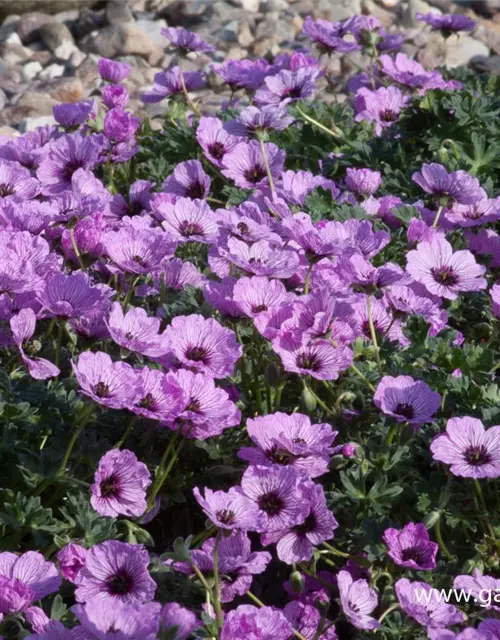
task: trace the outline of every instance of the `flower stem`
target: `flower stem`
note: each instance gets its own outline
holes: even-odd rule
[[[215,543],[213,560],[214,566],[214,607],[216,614],[218,628],[221,629],[223,625],[223,615],[221,603],[221,589],[219,571],[219,546],[221,534],[220,529],[217,533]]]
[[[481,508],[483,512],[481,515],[481,519],[489,535],[492,539],[496,539],[495,533],[491,524],[488,519],[488,512],[483,493],[481,486],[477,478],[474,478],[473,481],[474,486],[479,502]]]
[[[308,115],[301,110],[300,107],[296,106],[297,112],[308,122],[316,126],[326,133],[337,139],[344,137],[344,134],[334,125],[333,130],[327,127],[318,121]]]
[[[308,295],[310,288],[310,280],[314,264],[315,263],[311,262],[308,267],[308,268],[305,279],[304,286],[304,295]]]
[[[329,415],[335,415],[328,407],[324,401],[315,393],[311,387],[307,385],[307,384],[304,379],[303,381],[303,385],[305,390],[309,391],[316,401],[319,406]]]
[[[136,287],[141,278],[140,274],[133,280],[125,297],[123,304],[123,311],[124,313],[128,310],[127,309]]]
[[[183,72],[182,67],[179,60],[179,73],[182,90],[186,100],[187,104],[197,116],[201,115],[200,111],[196,105],[194,104],[189,95],[186,86]]]
[[[177,449],[175,448],[180,436],[180,432],[176,431],[171,439],[164,452],[156,472],[155,477],[148,501],[147,513],[153,508],[155,499],[168,476],[174,464],[177,459],[178,455],[184,444],[185,438],[182,439]],[[170,460],[167,466],[165,465],[170,455]]]
[[[440,205],[438,208],[437,212],[432,225],[433,228],[436,228],[438,225],[439,220],[443,209],[443,205]]]
[[[59,366],[61,348],[63,335],[64,331],[64,327],[63,320],[61,319],[59,320],[58,329],[56,347],[55,351],[54,364],[57,366]]]
[[[447,548],[442,537],[440,522],[440,516],[436,521],[434,526],[435,536],[441,550],[444,555],[448,560],[452,561],[453,557]]]
[[[375,392],[375,388],[359,369],[353,364],[351,364],[351,369],[365,382],[372,392]]]
[[[265,144],[262,138],[259,138],[259,141],[262,154],[266,171],[271,192],[271,198],[274,203],[276,193],[275,188],[274,182],[269,163],[267,153],[265,148]]]
[[[80,267],[84,272],[85,270],[85,266],[81,257],[81,255],[74,236],[74,229],[70,227],[69,231],[70,239],[73,250],[75,254]]]
[[[375,352],[375,357],[380,374],[383,375],[382,367],[380,359],[379,347],[378,344],[375,327],[373,320],[372,307],[372,296],[368,294],[367,299],[367,314],[370,333],[374,348]]]
[[[56,475],[61,476],[65,474],[66,468],[73,449],[76,442],[79,436],[92,417],[93,409],[93,405],[88,405],[83,411],[79,424],[75,430],[69,442],[65,453],[62,461]]]
[[[379,618],[377,622],[382,623],[386,616],[390,614],[393,611],[399,608],[399,603],[394,603],[388,607],[382,614]]]
[[[136,420],[136,416],[134,414],[130,420],[126,429],[124,433],[120,439],[114,446],[114,448],[120,449],[128,438],[133,429]]]

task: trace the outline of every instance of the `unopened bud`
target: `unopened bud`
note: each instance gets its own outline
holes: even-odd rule
[[[264,375],[267,383],[272,387],[277,387],[279,383],[281,375],[280,369],[276,363],[271,362],[266,366]]]
[[[440,512],[435,510],[427,514],[424,519],[423,522],[426,528],[429,529],[433,527],[438,521],[440,518]]]
[[[302,392],[301,398],[304,405],[307,410],[311,412],[315,410],[317,405],[317,401],[315,396],[309,388],[305,387]]]
[[[296,570],[291,573],[290,578],[290,585],[292,590],[294,594],[300,595],[303,593],[305,586],[305,579],[303,575],[300,571]]]

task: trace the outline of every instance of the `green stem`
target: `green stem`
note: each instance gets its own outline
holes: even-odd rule
[[[209,598],[210,600],[212,595],[210,586],[208,584],[205,578],[199,569],[194,562],[191,562],[191,565],[195,573],[203,587],[204,587]]]
[[[150,511],[153,507],[155,499],[168,476],[174,464],[177,459],[178,455],[184,444],[185,438],[182,439],[176,450],[175,447],[181,435],[179,431],[176,431],[170,441],[165,450],[161,459],[155,475],[155,478],[148,501],[147,511]],[[170,461],[165,468],[165,465],[171,453]]]
[[[332,130],[308,115],[301,110],[300,107],[296,106],[297,112],[308,122],[316,126],[323,131],[328,134],[337,139],[345,137],[344,135],[334,124],[334,130]]]
[[[126,313],[129,304],[134,292],[135,288],[140,280],[142,276],[140,275],[139,275],[135,278],[134,278],[125,297],[123,305],[123,312]]]
[[[266,171],[271,192],[271,199],[274,203],[275,197],[275,187],[269,163],[264,141],[263,139],[259,137],[259,141],[262,154]]]
[[[383,375],[382,367],[381,363],[378,343],[377,339],[376,332],[373,320],[372,307],[372,296],[368,294],[367,299],[367,314],[370,332],[371,337],[375,352],[375,357],[380,374]]]
[[[399,608],[399,603],[394,603],[388,607],[382,614],[378,620],[379,624],[380,622],[381,624],[386,617],[388,615],[393,611]]]
[[[221,589],[219,573],[219,548],[221,533],[220,529],[217,533],[215,543],[213,560],[214,566],[214,607],[216,614],[218,628],[221,629],[223,625],[223,615],[221,603]]]
[[[73,250],[75,254],[80,267],[84,272],[85,270],[85,266],[81,257],[81,255],[74,236],[74,229],[71,227],[69,230],[70,239]]]
[[[283,382],[279,384],[276,390],[275,396],[274,399],[274,410],[275,412],[279,410],[281,402],[282,392],[285,385],[285,381],[283,381]]]
[[[351,364],[351,369],[365,382],[372,392],[375,392],[375,388],[359,369],[353,364]]]
[[[331,411],[323,400],[315,393],[311,387],[307,385],[307,384],[304,379],[303,382],[304,389],[307,389],[315,399],[318,405],[329,415],[335,415],[335,413]]]
[[[55,353],[54,363],[57,367],[59,364],[60,358],[60,354],[64,329],[63,320],[59,319],[57,338]]]
[[[496,539],[495,533],[491,524],[488,518],[488,511],[481,486],[478,480],[474,477],[473,482],[476,493],[477,494],[480,506],[483,512],[480,516],[487,531],[489,535],[492,539]]]
[[[388,434],[386,438],[386,443],[389,448],[391,446],[393,442],[394,436],[398,430],[399,426],[397,423],[391,426],[388,432]]]
[[[136,419],[136,415],[132,416],[124,433],[120,439],[114,446],[114,448],[120,449],[128,438],[134,427]]]
[[[432,225],[433,228],[437,227],[443,209],[443,205],[440,205],[438,209]]]
[[[185,97],[187,104],[192,110],[195,114],[199,116],[201,115],[200,111],[196,105],[194,104],[189,95],[186,86],[183,72],[182,67],[179,60],[179,74],[183,93]]]
[[[305,279],[304,286],[304,295],[305,295],[309,294],[310,286],[310,280],[314,264],[315,263],[311,262],[308,267],[308,268]]]
[[[62,461],[56,475],[59,476],[64,476],[68,462],[75,444],[79,436],[92,417],[93,409],[93,405],[88,405],[82,413],[82,417],[79,424],[75,430],[69,442],[65,453]]]
[[[434,526],[435,536],[441,550],[443,554],[448,560],[452,561],[453,557],[447,548],[442,537],[440,522],[441,518],[439,517],[436,522]]]

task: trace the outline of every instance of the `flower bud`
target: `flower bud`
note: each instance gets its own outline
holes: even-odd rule
[[[272,387],[277,387],[279,383],[280,379],[281,373],[280,369],[276,363],[271,362],[266,366],[264,375],[267,383]]]
[[[305,579],[303,575],[300,571],[296,570],[291,573],[290,578],[290,585],[292,590],[294,594],[300,595],[304,592],[305,584]]]
[[[315,410],[317,405],[317,400],[312,392],[309,388],[305,387],[302,392],[301,397],[303,404],[307,410],[311,412]]]

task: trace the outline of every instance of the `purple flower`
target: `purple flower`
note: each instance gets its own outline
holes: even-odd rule
[[[122,107],[114,107],[106,115],[104,121],[104,133],[108,139],[115,143],[120,143],[127,142],[133,138],[140,124],[140,120],[121,108]]]
[[[27,367],[32,378],[39,380],[43,380],[58,376],[60,372],[59,368],[54,364],[44,358],[36,357],[28,357],[25,352],[25,347],[31,351],[31,346],[28,342],[34,334],[36,325],[36,315],[32,308],[24,308],[10,319],[10,326],[14,340],[19,350],[23,362]]]
[[[292,627],[289,621],[285,617],[282,612],[275,608],[267,606],[259,609],[251,605],[241,605],[228,613],[225,620],[221,633],[220,639],[223,640],[256,640],[288,640],[292,635]]]
[[[393,417],[399,422],[407,422],[411,425],[416,426],[433,421],[433,416],[439,408],[441,403],[441,397],[439,393],[432,391],[426,383],[408,376],[400,376],[396,377],[384,376],[377,387],[374,396],[374,403],[384,413]]]
[[[268,185],[268,180],[265,162],[261,147],[258,141],[253,140],[248,143],[242,142],[238,144],[224,157],[223,164],[222,174],[233,181],[237,186],[246,189],[253,189],[259,186]],[[264,143],[264,146],[272,177],[276,180],[282,172],[285,159],[285,153],[272,143]]]
[[[315,176],[311,173],[307,171],[284,171],[281,177],[281,184],[278,189],[280,193],[289,204],[303,205],[308,194],[318,187],[329,190],[333,198],[337,198],[339,191],[334,182],[322,176]]]
[[[436,566],[436,555],[439,547],[437,543],[430,541],[428,532],[424,524],[407,523],[402,530],[391,528],[386,529],[383,536],[384,541],[388,548],[388,554],[395,563],[399,566],[405,567],[416,570],[433,570]]]
[[[189,160],[188,161],[179,163],[172,174],[165,180],[162,187],[164,192],[171,193],[176,195],[193,199],[202,199],[208,196],[210,189],[211,182],[210,178],[205,172],[199,160]]]
[[[484,640],[497,640],[500,639],[500,620],[492,619],[487,619],[480,623],[478,629],[482,633],[486,634],[486,638]],[[483,640],[482,638],[476,639],[472,638],[471,640]]]
[[[309,504],[300,523],[286,528],[285,530],[272,531],[263,534],[262,539],[263,544],[277,543],[277,554],[280,559],[288,564],[308,561],[312,558],[315,546],[333,538],[334,530],[338,527],[338,523],[327,506],[323,486],[311,483],[304,485],[303,494]]]
[[[176,419],[167,422],[167,426],[174,430],[180,429],[184,436],[194,439],[204,440],[222,433],[224,429],[235,426],[240,424],[241,416],[240,412],[225,390],[217,387],[211,375],[198,374],[182,369],[170,375],[183,391],[185,398],[181,412]]]
[[[187,287],[201,288],[206,281],[206,277],[200,273],[196,267],[192,263],[178,259],[173,259],[163,263],[160,271],[153,272],[152,276],[153,282],[159,293],[163,285],[166,289],[170,289],[178,291]]]
[[[216,47],[207,43],[201,39],[199,35],[182,28],[169,27],[161,29],[161,35],[168,39],[173,46],[178,49],[185,55],[190,52],[205,53],[215,52]]]
[[[61,579],[55,566],[52,562],[46,561],[42,554],[34,551],[29,551],[19,556],[10,552],[4,552],[0,553],[0,577],[21,582],[25,586],[30,588],[33,594],[33,600],[40,600],[50,594],[58,591],[61,584]],[[18,589],[15,582],[10,584],[10,588],[21,594],[21,588]],[[23,594],[27,595],[27,591],[23,589]],[[4,581],[4,584],[9,584]]]
[[[440,30],[444,38],[448,38],[454,33],[461,31],[471,31],[476,27],[476,22],[463,15],[459,14],[440,15],[433,12],[426,13],[428,14],[417,13],[415,18],[431,26],[435,30]]]
[[[38,180],[32,177],[29,171],[16,162],[0,159],[0,203],[5,203],[12,199],[17,201],[30,200],[38,194],[40,187]]]
[[[193,199],[186,197],[179,197],[175,203],[163,203],[156,208],[157,217],[161,216],[163,228],[177,241],[182,243],[187,242],[213,243],[218,235],[218,227],[213,213],[205,200]]]
[[[398,121],[401,110],[408,104],[409,97],[404,95],[397,87],[390,86],[388,87],[382,87],[374,91],[364,88],[359,89],[356,95],[354,107],[356,112],[355,120],[358,121],[366,120],[375,123],[375,132],[379,137],[384,129],[391,127]]]
[[[308,640],[338,640],[335,628],[329,620],[324,620],[318,609],[313,606],[300,601],[294,601],[287,604],[284,609],[283,613],[294,629],[299,632]],[[321,625],[322,632],[320,636],[316,635]]]
[[[280,307],[293,297],[287,292],[283,283],[277,280],[270,280],[265,277],[254,276],[250,278],[240,278],[236,283],[233,290],[233,299],[243,313],[252,318],[271,309]]]
[[[478,226],[497,221],[500,217],[500,198],[494,198],[490,199],[486,198],[473,204],[466,205],[454,204],[451,208],[444,211],[443,214],[446,220],[454,226],[462,227],[471,227]]]
[[[492,312],[495,318],[500,318],[500,284],[495,284],[490,288],[489,294],[491,298],[492,304]]]
[[[395,58],[385,55],[380,56],[379,59],[381,66],[381,72],[396,82],[412,88],[423,86],[432,77],[439,72],[427,72],[421,64],[410,58],[405,53],[398,53]]]
[[[95,117],[96,105],[95,101],[91,99],[74,103],[63,103],[53,106],[53,114],[56,121],[62,126],[66,128],[72,128],[77,127],[85,122],[90,118]]]
[[[115,302],[112,306],[107,325],[110,335],[115,342],[125,349],[153,357],[159,357],[163,355],[167,352],[167,348],[163,336],[159,334],[160,324],[160,319],[153,317],[149,317],[144,309],[132,307],[124,314],[120,302]]]
[[[140,517],[146,509],[146,491],[151,482],[151,475],[146,465],[139,461],[133,452],[126,450],[112,449],[101,458],[94,476],[94,483],[91,487],[92,495],[90,501],[93,508],[102,516],[116,517],[120,515],[131,517]]]
[[[257,506],[254,502],[244,495],[241,489],[232,487],[227,493],[223,491],[212,491],[206,487],[204,490],[205,497],[196,486],[193,490],[195,498],[200,505],[207,516],[215,526],[223,529],[230,530],[240,529],[243,530],[255,530],[259,528],[259,523],[261,518],[259,510]]]
[[[286,371],[294,372],[305,376],[309,375],[320,380],[336,380],[341,372],[348,369],[352,365],[353,353],[347,346],[334,347],[328,341],[320,342],[307,346],[303,346],[297,343],[295,339],[285,339],[273,342],[273,348],[279,356]]]
[[[230,131],[228,127],[225,127],[220,119],[215,117],[201,117],[196,133],[196,137],[206,156],[213,164],[220,168],[223,168],[223,159],[239,142],[238,138]]]
[[[260,240],[254,243],[250,246],[245,242],[240,241],[235,238],[230,238],[227,243],[227,250],[223,249],[224,257],[245,272],[259,276],[264,276],[278,278],[287,278],[293,276],[297,271],[299,264],[299,257],[296,251],[291,248],[279,248],[271,244],[265,240]]]
[[[481,574],[479,570],[475,569],[472,576],[466,575],[459,575],[454,578],[453,588],[457,590],[464,590],[474,597],[474,602],[478,602],[483,607],[487,609],[492,609],[496,611],[500,611],[500,607],[496,596],[500,591],[500,580],[491,576]]]
[[[465,171],[457,171],[449,173],[442,165],[435,163],[423,165],[420,171],[413,174],[411,179],[415,182],[427,193],[432,194],[436,199],[444,201],[449,206],[456,202],[464,205],[473,204],[485,198],[485,192],[481,187],[478,180]]]
[[[123,362],[113,362],[108,354],[102,352],[92,353],[87,351],[80,354],[77,363],[72,363],[73,370],[83,393],[101,405],[116,409],[128,408],[136,402],[139,391],[138,385],[134,371],[131,366]]]
[[[336,52],[343,53],[355,50],[360,48],[356,42],[343,40],[348,33],[340,22],[334,23],[322,19],[314,20],[308,15],[303,25],[303,33],[319,45],[321,50],[327,52]]]
[[[347,188],[351,191],[359,195],[367,197],[373,195],[380,186],[382,182],[380,171],[373,171],[369,169],[365,169],[347,168],[346,171],[345,183]]]
[[[451,465],[450,471],[456,476],[471,478],[495,478],[500,476],[500,426],[494,426],[486,429],[480,420],[471,417],[449,418],[446,427],[446,433],[438,435],[432,442],[430,448],[435,460]]]
[[[165,422],[173,420],[180,414],[184,407],[186,399],[183,392],[173,377],[159,370],[145,368],[135,372],[138,389],[138,394],[134,406],[128,407],[130,411],[148,418]]]
[[[247,431],[250,438],[257,447],[244,447],[238,452],[238,456],[251,464],[276,468],[280,466],[291,466],[313,478],[320,476],[327,472],[330,457],[333,451],[332,444],[337,434],[328,423],[312,424],[308,416],[298,413],[290,415],[278,412],[269,415],[247,420]]]
[[[48,317],[57,316],[63,318],[73,318],[82,316],[90,313],[102,304],[106,297],[102,288],[92,285],[89,277],[82,273],[66,275],[58,271],[46,281],[44,289],[37,294],[37,299],[41,303],[43,314]]]
[[[221,583],[221,602],[230,602],[238,595],[244,595],[250,588],[253,580],[252,576],[263,573],[271,560],[271,555],[266,552],[252,552],[250,540],[246,532],[234,532],[230,536],[222,536],[219,543],[218,566]],[[201,549],[195,549],[191,551],[191,560],[200,570],[203,574],[212,577],[214,565],[215,537],[203,542]],[[191,562],[177,562],[167,561],[166,564],[173,565],[175,570],[188,575],[195,575]]]
[[[141,97],[142,101],[146,103],[157,103],[170,96],[176,94],[183,92],[180,67],[176,66],[164,72],[157,73],[154,77],[154,84],[152,88],[144,93]],[[182,72],[185,87],[187,91],[200,89],[205,86],[205,80],[203,74],[199,72]]]
[[[122,226],[119,231],[106,233],[103,238],[103,244],[110,259],[122,270],[129,273],[142,274],[150,273],[159,269],[164,258],[173,256],[176,246],[172,237],[168,234],[157,229],[138,229],[131,226]]]
[[[461,250],[454,252],[451,244],[439,235],[434,237],[429,241],[419,243],[416,249],[407,253],[407,271],[414,279],[423,284],[430,293],[442,297],[453,300],[457,298],[460,292],[469,291],[477,291],[486,288],[487,284],[484,274],[487,269],[476,262],[472,253],[467,250]]]
[[[160,615],[160,625],[162,637],[165,636],[171,640],[185,640],[192,633],[199,623],[194,613],[174,602],[164,604],[161,610]]]
[[[127,88],[122,85],[114,85],[110,84],[105,86],[102,91],[102,102],[108,109],[119,108],[124,109],[128,103],[129,99],[129,94]]]
[[[41,162],[37,172],[37,177],[41,184],[44,195],[59,195],[72,188],[72,176],[80,169],[92,170],[99,161],[100,146],[90,137],[86,137],[76,134],[66,134],[51,143],[47,154]]]
[[[238,343],[233,331],[222,326],[213,318],[205,319],[202,315],[195,314],[188,316],[178,316],[173,318],[171,324],[165,329],[164,336],[171,355],[180,365],[195,371],[208,374],[215,378],[223,378],[232,374],[236,361],[242,356],[242,347]]]
[[[266,466],[250,466],[243,475],[241,482],[241,487],[245,495],[253,501],[258,507],[261,521],[258,528],[262,532],[283,531],[303,522],[308,512],[309,501],[304,494],[305,482],[305,477],[290,466],[270,469]]]
[[[257,90],[254,100],[257,106],[261,107],[267,105],[284,105],[294,101],[309,99],[313,97],[317,88],[315,81],[319,75],[319,71],[305,67],[301,67],[295,71],[285,70],[280,71],[275,75],[269,76],[265,78],[263,86]]]
[[[15,578],[9,578],[0,574],[0,622],[6,616],[20,613],[30,605],[35,599],[35,591],[21,581]]]
[[[74,584],[80,571],[85,564],[87,552],[85,548],[77,544],[69,543],[58,552],[57,557],[59,564],[60,571],[64,578]]]
[[[440,591],[433,588],[425,582],[412,582],[407,579],[399,579],[395,585],[395,591],[401,607],[404,612],[415,620],[420,624],[429,628],[440,628],[462,623],[465,618],[464,614],[456,609],[455,605],[447,604]]]
[[[273,105],[267,105],[260,108],[253,106],[247,107],[241,111],[235,120],[231,120],[224,124],[224,129],[234,136],[248,137],[256,133],[260,133],[275,130],[280,131],[286,129],[294,122],[294,118],[289,115],[284,107]]]
[[[265,59],[249,60],[251,59],[237,60],[228,59],[221,64],[215,64],[211,66],[212,70],[217,74],[230,86],[235,90],[241,88],[245,88],[251,90],[255,90],[259,88],[270,71],[270,65]]]
[[[75,593],[76,600],[81,603],[94,599],[104,599],[108,601],[109,608],[113,609],[114,602],[135,603],[146,602],[154,598],[156,586],[148,571],[149,555],[146,549],[141,545],[123,543],[115,540],[111,540],[94,546],[88,551],[85,565],[80,571],[77,578],[78,586]]]
[[[141,640],[155,640],[157,635],[161,605],[155,602],[142,603],[121,601],[116,598],[111,607],[106,599],[96,599],[83,605],[79,604],[72,607],[72,611],[77,617],[82,626],[72,635],[78,637],[94,638],[98,640],[127,639],[141,638]]]
[[[376,608],[378,601],[376,591],[369,587],[367,580],[363,579],[354,580],[349,571],[341,570],[337,575],[337,582],[340,594],[342,611],[348,619],[357,629],[366,630],[373,630],[380,627],[380,623],[369,614]]]
[[[359,447],[356,443],[347,443],[342,447],[341,452],[344,458],[345,458],[349,459],[357,456]]]
[[[127,78],[131,70],[131,65],[126,63],[119,62],[105,58],[100,58],[98,64],[98,70],[100,75],[103,80],[116,84]]]

